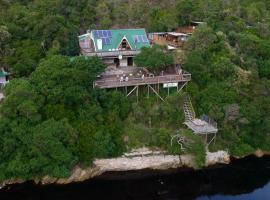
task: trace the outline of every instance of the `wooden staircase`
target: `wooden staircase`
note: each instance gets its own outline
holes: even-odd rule
[[[184,116],[185,114],[185,120],[186,122],[191,121],[196,118],[194,117],[196,116],[195,113],[194,108],[193,108],[191,100],[189,95],[187,95],[186,97],[185,95],[183,106]]]

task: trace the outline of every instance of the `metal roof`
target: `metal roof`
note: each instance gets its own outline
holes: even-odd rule
[[[132,50],[138,50],[142,48],[143,47],[150,47],[150,44],[146,34],[145,29],[114,29],[112,30],[91,30],[91,37],[95,47],[96,51],[97,52],[112,51],[117,50],[119,46],[123,39],[126,39]],[[98,39],[102,39],[102,49],[97,49],[98,44]],[[139,36],[139,41],[138,39],[136,40]],[[101,34],[98,33],[103,33]]]
[[[10,74],[3,69],[1,69],[0,72],[0,77],[5,77],[9,75]]]

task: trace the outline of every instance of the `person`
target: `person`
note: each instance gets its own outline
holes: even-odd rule
[[[142,76],[142,80],[144,80],[144,73]]]
[[[123,82],[123,76],[120,77],[120,82]]]
[[[125,81],[128,81],[128,76],[126,76]]]

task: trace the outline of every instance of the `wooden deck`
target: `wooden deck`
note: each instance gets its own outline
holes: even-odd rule
[[[183,73],[185,74],[175,75],[168,75],[149,77],[140,78],[134,77],[129,77],[128,81],[120,81],[120,78],[118,77],[112,77],[108,78],[104,77],[99,80],[95,81],[93,87],[104,88],[113,88],[124,87],[133,86],[150,85],[157,84],[172,83],[176,83],[187,82],[191,80],[191,74],[187,73]]]
[[[211,124],[207,122],[203,121],[199,119],[195,119],[191,121],[187,121],[183,123],[196,134],[201,134],[201,135],[217,133],[218,131],[217,127],[216,126],[216,125]],[[199,124],[198,125],[198,120],[201,123]]]
[[[118,58],[119,56],[120,55],[128,57],[133,57],[139,54],[141,52],[138,50],[119,50],[115,51],[101,52],[93,52],[89,49],[81,49],[81,53],[84,55],[89,56],[106,57],[114,58]]]

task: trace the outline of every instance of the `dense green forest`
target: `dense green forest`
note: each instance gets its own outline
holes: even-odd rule
[[[149,32],[170,31],[179,26],[188,25],[191,20],[203,21],[207,23],[199,27],[186,44],[183,51],[173,56],[183,62],[183,67],[192,74],[192,79],[185,91],[190,94],[197,114],[207,114],[218,122],[219,130],[217,142],[210,150],[227,149],[234,155],[243,155],[257,149],[270,150],[270,5],[268,0],[225,0],[158,0],[116,0],[112,1],[100,0],[0,0],[0,65],[10,72],[12,80],[4,89],[5,98],[0,104],[0,180],[16,177],[26,179],[48,175],[59,177],[66,177],[75,165],[89,166],[93,159],[118,156],[133,147],[148,146],[166,149],[172,153],[181,153],[176,149],[170,149],[170,135],[183,128],[183,114],[180,103],[184,94],[168,96],[164,104],[153,97],[140,99],[139,103],[124,97],[121,92],[97,90],[92,88],[92,82],[96,76],[104,70],[105,66],[96,58],[85,59],[79,56],[78,35],[85,33],[87,29],[100,28],[108,29],[115,28],[144,27]],[[195,154],[200,152],[203,148],[198,138],[194,138],[187,130],[182,130],[198,143],[189,152]],[[137,58],[137,62],[142,62],[155,52],[149,51]],[[172,56],[161,63],[171,63]],[[202,163],[203,155],[199,154],[198,163]],[[148,61],[155,67],[158,63]],[[129,138],[128,142],[124,141],[125,135]]]

